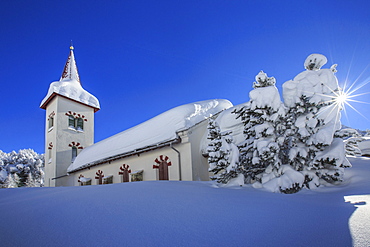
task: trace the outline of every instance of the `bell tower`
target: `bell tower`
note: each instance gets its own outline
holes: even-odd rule
[[[45,129],[45,186],[51,187],[58,186],[69,186],[73,185],[68,179],[67,169],[71,164],[82,149],[94,144],[94,113],[100,109],[100,105],[97,98],[82,88],[74,56],[74,47],[71,46],[68,58],[63,70],[60,80],[51,83],[47,95],[42,101],[40,107],[46,110]]]

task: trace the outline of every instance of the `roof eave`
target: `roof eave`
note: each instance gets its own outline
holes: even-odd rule
[[[49,97],[40,107],[41,109],[45,109],[45,111],[47,106],[53,98],[57,96],[61,96],[62,97],[73,101],[89,107],[94,109],[94,113],[100,110],[100,108],[97,108],[92,106],[78,101],[62,95],[55,92],[53,92]]]
[[[91,167],[111,162],[115,160],[124,158],[130,156],[139,154],[157,149],[164,147],[169,146],[173,144],[181,143],[181,137],[177,137],[175,138],[167,141],[137,149],[123,153],[119,154],[95,161],[86,164],[78,168],[68,172],[69,174],[77,172],[82,170],[91,168]]]

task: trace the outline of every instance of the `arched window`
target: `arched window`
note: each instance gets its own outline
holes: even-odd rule
[[[68,127],[69,129],[81,132],[83,132],[84,126],[84,121],[88,121],[85,117],[84,115],[75,113],[75,112],[68,111],[68,112],[64,114],[68,116]]]
[[[49,158],[48,163],[51,163],[52,161],[52,153],[53,145],[51,141],[48,146],[48,154]]]
[[[83,129],[83,121],[85,121],[81,118],[77,118],[76,121],[77,123],[76,130],[82,131]]]
[[[72,163],[74,161],[77,156],[77,147],[76,146],[72,146]]]
[[[75,128],[75,120],[74,116],[70,115],[67,117],[69,118],[68,122],[68,126],[71,128]]]
[[[67,146],[71,147],[72,151],[72,162],[74,161],[78,154],[78,149],[83,149],[83,148],[79,142],[72,142]]]
[[[49,115],[48,120],[48,127],[49,131],[53,128],[54,124],[54,119],[55,113],[54,111]]]
[[[54,125],[54,118],[52,117],[51,116],[48,120],[48,128],[51,129]]]

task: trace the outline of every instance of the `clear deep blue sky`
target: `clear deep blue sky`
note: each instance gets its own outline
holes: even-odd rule
[[[338,64],[337,76],[342,86],[347,76],[349,84],[358,79],[355,87],[370,80],[370,1],[226,1],[180,1],[174,0],[136,1],[30,1],[6,0],[0,2],[0,49],[1,93],[0,150],[7,152],[27,148],[31,148],[40,153],[44,153],[44,127],[45,111],[39,108],[39,104],[46,94],[50,83],[59,79],[69,52],[70,40],[73,40],[77,64],[83,87],[100,100],[101,110],[95,114],[95,141],[101,140],[140,123],[176,106],[196,101],[217,98],[227,98],[235,105],[248,101],[248,95],[256,74],[261,70],[276,78],[278,88],[303,70],[303,62],[310,53],[321,53],[329,57],[327,67],[334,63]],[[342,123],[355,128],[370,129],[370,104],[353,104],[367,119],[347,107],[348,118],[343,115]],[[360,89],[358,93],[370,92],[370,83]],[[357,98],[362,101],[370,102],[370,94]]]

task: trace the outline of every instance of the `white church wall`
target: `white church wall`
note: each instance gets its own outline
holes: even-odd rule
[[[94,140],[94,112],[93,108],[87,106],[60,96],[56,96],[48,105],[47,110],[47,114],[55,113],[54,126],[52,130],[48,130],[48,123],[46,123],[46,142],[47,146],[51,143],[53,147],[51,163],[46,163],[45,171],[46,173],[46,186],[68,186],[64,183],[69,180],[65,178],[53,180],[53,178],[65,175],[68,167],[72,161],[72,146],[76,146],[77,152],[81,152],[82,149],[93,144]],[[76,114],[76,118],[80,113],[80,117],[88,121],[83,121],[83,130],[77,130],[69,127],[69,118],[67,114]]]
[[[68,179],[73,181],[73,185],[78,186],[78,178],[81,174],[86,178],[92,178],[92,185],[98,184],[95,178],[97,170],[101,170],[105,177],[113,174],[113,183],[121,183],[122,181],[121,175],[119,175],[120,167],[124,164],[128,165],[132,173],[143,170],[143,181],[150,181],[159,179],[158,173],[158,169],[153,169],[153,165],[157,165],[154,161],[161,155],[169,157],[169,161],[171,161],[171,166],[168,167],[169,176],[169,180],[179,180],[179,173],[178,164],[177,153],[169,147],[161,148],[142,153],[138,155],[134,155],[123,158],[95,166],[79,171],[75,172],[70,175]],[[131,174],[130,176],[130,182],[131,180]]]
[[[55,186],[55,182],[52,178],[56,177],[56,150],[55,146],[56,142],[56,124],[58,116],[56,115],[57,109],[57,101],[54,97],[50,102],[46,110],[45,126],[45,169],[44,167],[45,175],[45,186]],[[49,127],[49,118],[53,116],[53,127]]]
[[[202,139],[204,135],[207,131],[207,127],[208,121],[203,121],[198,124],[190,129],[188,134],[189,136],[189,140],[191,144],[192,161],[192,180],[195,181],[208,181],[209,179],[209,174],[208,170],[209,166],[207,159],[202,155],[201,149],[202,143]]]
[[[169,146],[130,156],[109,162],[81,170],[73,173],[63,180],[68,179],[63,183],[70,185],[79,186],[78,178],[81,174],[86,178],[92,178],[92,185],[98,184],[98,182],[95,178],[97,170],[103,171],[104,177],[112,175],[113,177],[113,183],[121,183],[123,178],[119,174],[120,168],[123,164],[128,165],[132,173],[143,170],[143,181],[148,181],[159,180],[159,173],[158,169],[154,169],[153,166],[158,164],[154,161],[162,155],[163,158],[167,156],[172,165],[168,167],[169,180],[177,181],[180,180],[178,153],[174,149],[180,152],[181,162],[181,180],[188,181],[193,181],[193,172],[191,152],[191,145],[186,136],[183,136],[181,143],[173,145],[173,149]],[[208,181],[208,176],[204,179]],[[131,174],[130,176],[130,182],[131,180]],[[205,172],[207,172],[208,167]]]

